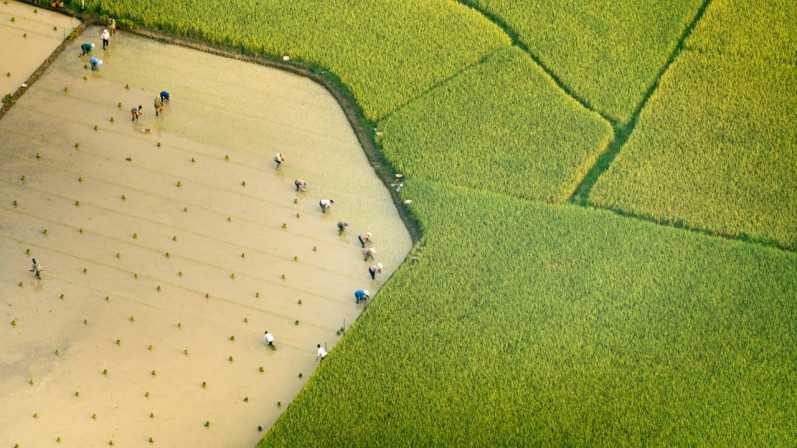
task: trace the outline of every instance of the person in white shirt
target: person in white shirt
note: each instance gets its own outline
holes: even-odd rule
[[[322,212],[322,213],[326,213],[335,202],[333,199],[321,199],[319,202],[319,206]]]
[[[41,273],[42,268],[35,258],[32,258],[32,266],[31,271],[36,279],[41,280]]]
[[[374,247],[369,247],[364,249],[363,248],[362,254],[363,252],[364,261],[375,260],[376,250]]]
[[[278,169],[280,168],[282,164],[285,160],[283,156],[280,152],[277,152],[273,158],[273,160],[275,164],[275,168]]]
[[[102,42],[102,47],[104,51],[109,46],[110,40],[110,32],[106,27],[105,30],[104,28],[100,34],[100,35]]]
[[[266,329],[263,339],[265,344],[272,348],[275,348],[273,335],[267,330]]]
[[[321,344],[317,344],[317,358],[319,361],[323,361],[323,360],[327,355],[328,354],[326,350]]]

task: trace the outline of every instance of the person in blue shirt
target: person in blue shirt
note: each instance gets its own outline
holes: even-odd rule
[[[101,59],[97,58],[96,56],[92,56],[89,61],[90,62],[91,70],[94,71],[98,71],[100,67],[103,63]]]
[[[354,292],[355,300],[356,304],[367,301],[369,298],[370,300],[370,295],[368,290],[359,289]]]
[[[95,46],[96,45],[90,42],[84,42],[81,46],[81,56],[84,56],[90,53],[91,53]]]
[[[160,98],[163,103],[168,103],[170,99],[170,93],[166,90],[164,90],[160,92]]]

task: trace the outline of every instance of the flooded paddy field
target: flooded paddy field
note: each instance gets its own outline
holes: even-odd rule
[[[79,21],[71,17],[40,9],[12,0],[1,0],[0,5],[0,97],[13,93],[28,79],[39,66],[66,38],[79,24]]]
[[[299,76],[120,33],[113,36],[109,50],[101,51],[97,28],[88,28],[0,121],[0,403],[0,446],[117,446],[181,446],[204,447],[253,445],[290,402],[317,366],[316,343],[333,348],[340,328],[349,325],[363,309],[354,303],[353,290],[364,287],[374,293],[407,254],[412,242],[384,186],[375,175],[337,102],[321,87]],[[356,235],[372,231],[377,261],[384,264],[384,273],[371,281]],[[105,62],[99,71],[87,70],[88,56],[80,57],[80,43],[95,42],[94,54]],[[172,98],[159,118],[154,115],[153,99],[165,88]],[[261,339],[266,328],[276,336],[276,351],[265,347]],[[43,265],[41,280],[29,273],[33,256]],[[329,213],[322,214],[317,203],[323,198],[336,200]],[[307,192],[294,192],[294,178],[308,181]],[[141,103],[144,115],[133,123],[130,110]],[[277,171],[271,159],[279,151],[286,162]],[[351,223],[345,234],[338,235],[337,221]],[[0,39],[0,50],[9,51],[6,40]]]

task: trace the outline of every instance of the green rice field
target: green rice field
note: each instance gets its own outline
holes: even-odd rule
[[[797,9],[791,1],[682,0],[663,2],[632,0],[558,3],[547,0],[366,0],[360,1],[258,0],[85,0],[92,18],[110,14],[130,25],[277,59],[288,57],[337,83],[357,104],[365,125],[374,130],[378,158],[403,176],[400,200],[423,235],[405,260],[260,442],[259,447],[330,446],[778,446],[797,446],[797,82]]]

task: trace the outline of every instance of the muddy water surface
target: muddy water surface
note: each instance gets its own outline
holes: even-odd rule
[[[340,327],[349,325],[362,309],[353,303],[352,290],[362,287],[375,291],[406,255],[412,243],[384,187],[375,176],[338,104],[322,87],[295,75],[118,33],[107,51],[94,52],[105,62],[99,73],[86,70],[77,46],[87,39],[99,44],[97,28],[89,28],[60,57],[0,122],[0,400],[0,446],[102,446],[147,446],[199,447],[252,446],[286,407],[316,367],[315,346],[320,342],[332,350]],[[378,259],[386,267],[382,278],[371,281],[355,235],[372,231]],[[153,99],[164,88],[173,98],[160,118],[154,116]],[[32,255],[44,265],[43,280],[35,280],[28,271]],[[275,333],[278,350],[266,349],[260,341],[265,328]],[[322,197],[336,200],[330,213],[323,215],[316,204]],[[277,172],[270,159],[277,150],[285,154],[286,164]],[[308,180],[308,192],[296,194],[292,188],[295,177]],[[138,123],[131,122],[130,108],[141,103],[145,113]],[[337,221],[350,222],[348,233],[337,235]]]

